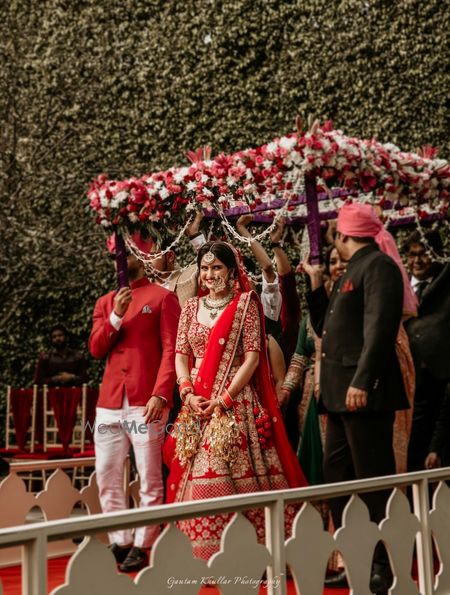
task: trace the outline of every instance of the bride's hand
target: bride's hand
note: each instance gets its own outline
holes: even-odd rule
[[[210,417],[214,411],[214,410],[219,404],[219,403],[218,399],[211,399],[209,400],[204,400],[206,401],[201,404],[202,414],[201,412],[202,417]]]
[[[188,405],[191,409],[191,410],[200,415],[202,415],[203,411],[202,404],[206,403],[206,404],[210,402],[202,396],[195,395],[191,393],[188,400]]]

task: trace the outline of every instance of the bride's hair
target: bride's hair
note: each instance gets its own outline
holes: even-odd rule
[[[203,244],[198,252],[197,259],[197,264],[199,271],[204,255],[210,252],[228,268],[234,270],[234,276],[236,276],[238,264],[237,263],[235,254],[230,244],[222,241],[211,241]]]

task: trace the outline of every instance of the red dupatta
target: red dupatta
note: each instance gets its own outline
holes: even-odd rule
[[[243,320],[242,293],[238,293],[227,306],[211,329],[205,354],[203,358],[194,383],[194,394],[199,395],[207,399],[218,396],[222,391],[225,385],[231,365],[235,356]]]
[[[265,348],[266,342],[263,307],[259,299],[257,300],[260,321],[261,335],[261,349],[258,367],[254,376],[256,386],[255,386],[261,405],[266,408],[272,423],[272,433],[273,441],[287,481],[290,488],[304,487],[308,485],[307,480],[302,470],[297,457],[292,448],[288,439],[270,372],[267,349]]]

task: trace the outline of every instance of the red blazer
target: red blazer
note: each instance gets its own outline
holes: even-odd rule
[[[175,347],[180,308],[176,295],[172,292],[148,281],[144,278],[131,283],[132,299],[118,332],[111,324],[109,318],[114,306],[113,300],[116,292],[112,291],[98,299],[93,312],[93,325],[89,341],[89,349],[93,357],[107,360],[97,406],[114,409],[122,408],[124,388],[129,402],[132,406],[145,405],[152,395],[161,396],[167,399],[168,405],[172,406],[172,393],[176,376],[174,360],[175,356]]]

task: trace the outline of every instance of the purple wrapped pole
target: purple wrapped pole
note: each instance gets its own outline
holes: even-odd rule
[[[118,289],[129,286],[127,268],[128,270],[127,261],[127,254],[124,240],[120,232],[116,230],[115,233],[116,262],[117,271]]]
[[[305,174],[305,189],[307,209],[308,210],[307,223],[310,245],[310,255],[309,260],[311,264],[321,264],[321,245],[320,220],[316,181],[316,176],[313,174]]]

